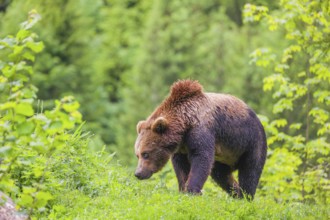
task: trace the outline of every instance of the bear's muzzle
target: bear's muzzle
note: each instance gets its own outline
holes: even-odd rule
[[[153,172],[145,170],[140,169],[139,167],[135,172],[135,175],[139,180],[148,179],[152,176]]]

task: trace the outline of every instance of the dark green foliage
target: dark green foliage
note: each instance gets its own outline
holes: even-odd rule
[[[267,101],[268,96],[260,97],[259,93],[261,86],[258,81],[263,75],[258,73],[254,66],[248,65],[250,52],[260,43],[253,38],[256,34],[271,39],[276,39],[277,35],[264,35],[261,27],[253,30],[249,27],[240,28],[227,17],[223,6],[220,1],[154,1],[147,22],[144,37],[137,52],[139,56],[135,60],[133,68],[124,75],[125,86],[122,90],[123,104],[123,114],[119,115],[124,126],[120,127],[117,137],[118,153],[124,152],[127,146],[131,146],[135,138],[135,126],[138,121],[145,118],[165,97],[169,90],[169,86],[176,80],[185,78],[198,79],[204,86],[206,91],[215,92],[228,92],[241,97],[260,112],[268,112],[268,107],[260,104]]]
[[[72,93],[81,104],[81,111],[88,122],[85,127],[95,134],[91,145],[99,149],[105,142],[111,151],[115,150],[122,161],[132,163],[132,147],[135,137],[135,126],[138,120],[145,118],[167,93],[170,84],[180,78],[191,78],[198,79],[208,91],[228,92],[241,97],[260,112],[268,112],[271,108],[266,105],[268,97],[258,97],[261,88],[259,71],[252,65],[247,65],[250,51],[262,43],[253,36],[265,37],[278,46],[277,35],[269,34],[264,35],[262,27],[252,28],[239,25],[243,23],[236,17],[241,17],[242,7],[246,1],[169,1],[123,0],[103,1],[99,0],[69,1],[58,0],[50,1],[29,0],[25,1],[12,1],[5,14],[0,14],[2,18],[0,24],[2,34],[13,33],[24,16],[31,8],[36,8],[43,18],[36,30],[46,46],[36,61],[35,68],[38,74],[34,75],[33,81],[39,89],[38,96],[44,100],[44,109],[53,107],[52,100]]]

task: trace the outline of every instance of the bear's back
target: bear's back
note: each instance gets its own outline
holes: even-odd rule
[[[216,139],[215,148],[215,158],[216,160],[228,165],[233,166],[241,155],[250,148],[255,146],[249,144],[263,136],[263,130],[259,120],[253,110],[248,107],[248,105],[241,100],[231,95],[216,93],[204,93],[207,98],[207,104],[203,106],[204,110],[202,108],[200,112],[207,112],[199,118],[200,126],[206,126],[215,132]]]

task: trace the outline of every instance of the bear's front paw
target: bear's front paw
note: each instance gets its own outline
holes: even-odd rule
[[[197,188],[190,187],[186,187],[185,192],[193,195],[202,195],[202,193],[201,189]]]

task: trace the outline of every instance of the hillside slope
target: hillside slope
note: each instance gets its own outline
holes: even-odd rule
[[[275,202],[270,199],[258,197],[252,202],[248,202],[244,200],[237,200],[229,197],[210,181],[205,185],[203,196],[193,196],[177,192],[175,180],[173,177],[173,171],[170,171],[170,167],[166,167],[164,171],[151,179],[146,181],[139,181],[126,169],[115,165],[102,169],[98,175],[100,177],[90,181],[90,185],[95,188],[88,193],[84,193],[84,189],[69,190],[57,198],[50,215],[46,218],[55,219],[65,218],[74,219],[328,219],[330,216],[330,210],[324,206],[320,206],[297,203],[284,203],[280,204]]]

